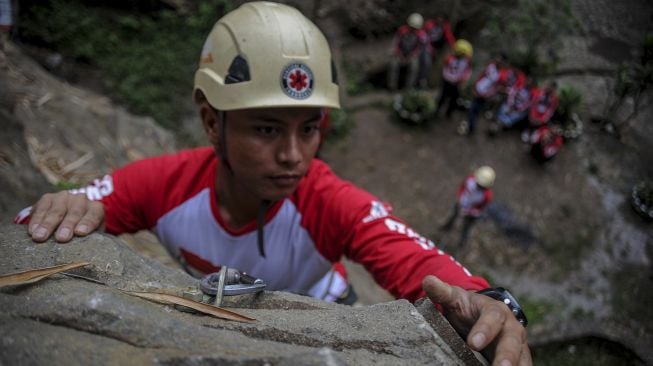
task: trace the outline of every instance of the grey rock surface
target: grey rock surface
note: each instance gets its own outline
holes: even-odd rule
[[[157,291],[177,294],[189,287],[197,286],[198,281],[181,271],[143,257],[114,237],[98,234],[76,239],[66,245],[51,241],[41,244],[32,243],[25,233],[25,227],[16,225],[0,226],[0,275],[78,261],[88,261],[92,265],[71,272],[106,284],[64,275],[55,275],[34,284],[0,288],[0,364],[89,364],[100,365],[123,364],[201,365],[210,364],[247,365],[256,364],[291,365],[478,365],[478,361],[428,300],[419,304],[419,310],[404,299],[361,308],[328,303],[302,296],[278,292],[269,292],[227,300],[226,305],[243,314],[258,319],[250,324],[177,311],[173,306],[152,302],[126,294],[123,290]]]
[[[108,98],[63,82],[48,72],[26,55],[15,45],[9,42],[0,53],[0,80],[2,87],[0,94],[0,110],[3,114],[2,119],[9,118],[22,129],[22,133],[31,162],[51,184],[61,183],[86,184],[120,166],[134,160],[175,150],[175,141],[172,134],[158,126],[152,118],[131,115],[123,108],[116,105]]]

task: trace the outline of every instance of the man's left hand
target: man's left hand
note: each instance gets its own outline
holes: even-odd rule
[[[465,338],[469,347],[484,354],[495,366],[523,366],[532,365],[531,353],[528,347],[525,329],[505,304],[489,297],[454,286],[445,283],[433,276],[426,276],[423,281],[423,287],[427,295],[433,303],[439,304],[443,307],[445,316],[456,330]]]

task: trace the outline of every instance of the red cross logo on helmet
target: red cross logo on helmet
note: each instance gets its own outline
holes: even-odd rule
[[[281,73],[281,87],[285,94],[294,99],[306,99],[311,95],[314,87],[314,79],[313,74],[309,67],[301,63],[293,63],[286,66]]]

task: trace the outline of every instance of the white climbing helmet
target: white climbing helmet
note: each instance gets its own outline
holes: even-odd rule
[[[417,13],[411,13],[407,19],[407,24],[411,27],[415,29],[421,29],[423,25],[423,17],[421,14]]]
[[[193,94],[195,101],[200,101],[200,91],[214,108],[224,111],[253,108],[276,107],[340,107],[336,70],[327,40],[318,27],[296,9],[283,4],[268,2],[250,2],[242,5],[219,19],[208,36],[203,46],[198,69],[195,74]]]
[[[485,188],[489,188],[493,186],[495,180],[496,174],[494,169],[488,166],[482,166],[475,171],[474,176],[476,181],[478,185]]]

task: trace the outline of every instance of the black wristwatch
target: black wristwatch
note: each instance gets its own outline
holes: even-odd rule
[[[514,297],[509,291],[504,288],[500,287],[494,288],[488,288],[477,292],[497,300],[501,301],[508,306],[511,311],[515,316],[520,323],[525,327],[527,326],[528,322],[527,318],[521,307],[517,301]]]

